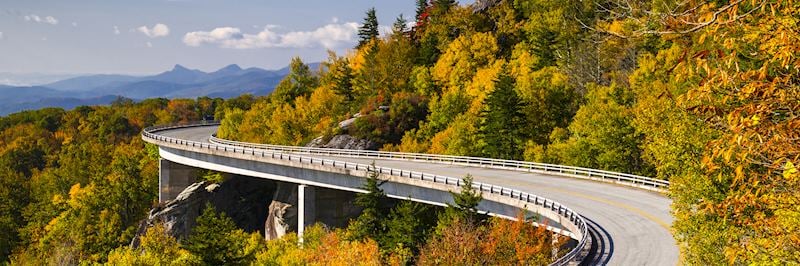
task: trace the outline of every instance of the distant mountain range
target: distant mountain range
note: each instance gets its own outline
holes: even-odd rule
[[[94,105],[107,104],[120,96],[137,100],[149,98],[194,98],[203,96],[227,98],[234,97],[247,93],[255,95],[265,95],[271,92],[280,81],[289,71],[288,67],[273,71],[256,68],[241,69],[238,65],[232,64],[213,72],[205,72],[177,65],[171,70],[152,76],[111,75],[105,74],[74,77],[39,86],[14,86],[0,85],[0,115],[4,115],[18,111],[48,107],[58,107],[69,109],[82,105]],[[319,64],[310,64],[311,69],[317,69]]]

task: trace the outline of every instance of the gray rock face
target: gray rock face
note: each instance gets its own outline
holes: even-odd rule
[[[265,239],[270,240],[280,238],[288,232],[297,230],[297,209],[298,192],[297,185],[282,183],[278,183],[278,185],[268,209],[268,216],[264,225]]]
[[[132,246],[138,246],[138,235],[143,234],[146,228],[157,223],[164,223],[167,232],[178,239],[187,238],[195,224],[195,219],[201,214],[207,203],[215,207],[218,212],[223,212],[233,220],[237,226],[247,232],[262,231],[267,217],[267,206],[271,201],[276,188],[276,183],[268,180],[241,176],[235,176],[219,184],[210,184],[206,182],[194,183],[181,192],[178,197],[165,205],[157,207],[151,210],[149,216],[140,226],[139,232],[132,242]]]
[[[326,143],[324,141],[321,136],[313,140],[306,145],[307,147],[328,148],[342,149],[363,150],[377,150],[380,146],[376,143],[366,139],[361,139],[348,135],[337,135],[332,138]]]

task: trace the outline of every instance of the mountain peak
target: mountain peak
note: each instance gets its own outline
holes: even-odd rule
[[[189,71],[189,69],[179,64],[177,64],[173,67],[172,71]]]
[[[242,70],[242,68],[236,64],[230,64],[218,70],[218,72],[223,72],[221,71],[230,72],[237,72]]]

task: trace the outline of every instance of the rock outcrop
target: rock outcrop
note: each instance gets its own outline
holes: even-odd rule
[[[265,239],[270,240],[279,238],[286,234],[289,231],[296,231],[297,227],[297,208],[298,192],[297,185],[279,182],[271,202],[268,208],[268,215],[264,227],[264,233]]]
[[[361,150],[377,150],[379,147],[378,143],[365,139],[356,138],[350,135],[337,135],[333,137],[327,142],[321,137],[316,138],[310,142],[306,145],[307,147],[326,148],[344,149]]]
[[[192,184],[179,194],[177,198],[164,205],[152,209],[147,219],[142,222],[139,232],[132,242],[132,246],[138,246],[138,235],[141,235],[146,228],[157,223],[164,223],[167,233],[179,239],[187,238],[195,224],[195,219],[200,215],[207,204],[214,206],[218,212],[223,212],[233,220],[238,227],[248,232],[264,231],[263,226],[267,218],[267,204],[271,202],[276,189],[276,182],[257,178],[241,176],[235,176],[219,184],[211,184],[207,182],[200,182]]]

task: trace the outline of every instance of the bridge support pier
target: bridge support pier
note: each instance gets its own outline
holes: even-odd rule
[[[195,182],[197,173],[195,168],[188,166],[172,162],[164,159],[159,159],[159,202],[162,203],[175,199],[184,189]]]
[[[297,226],[298,236],[302,238],[305,227],[313,224],[316,220],[316,198],[315,191],[316,189],[312,186],[304,185],[300,184],[302,185],[298,185],[298,221]]]

